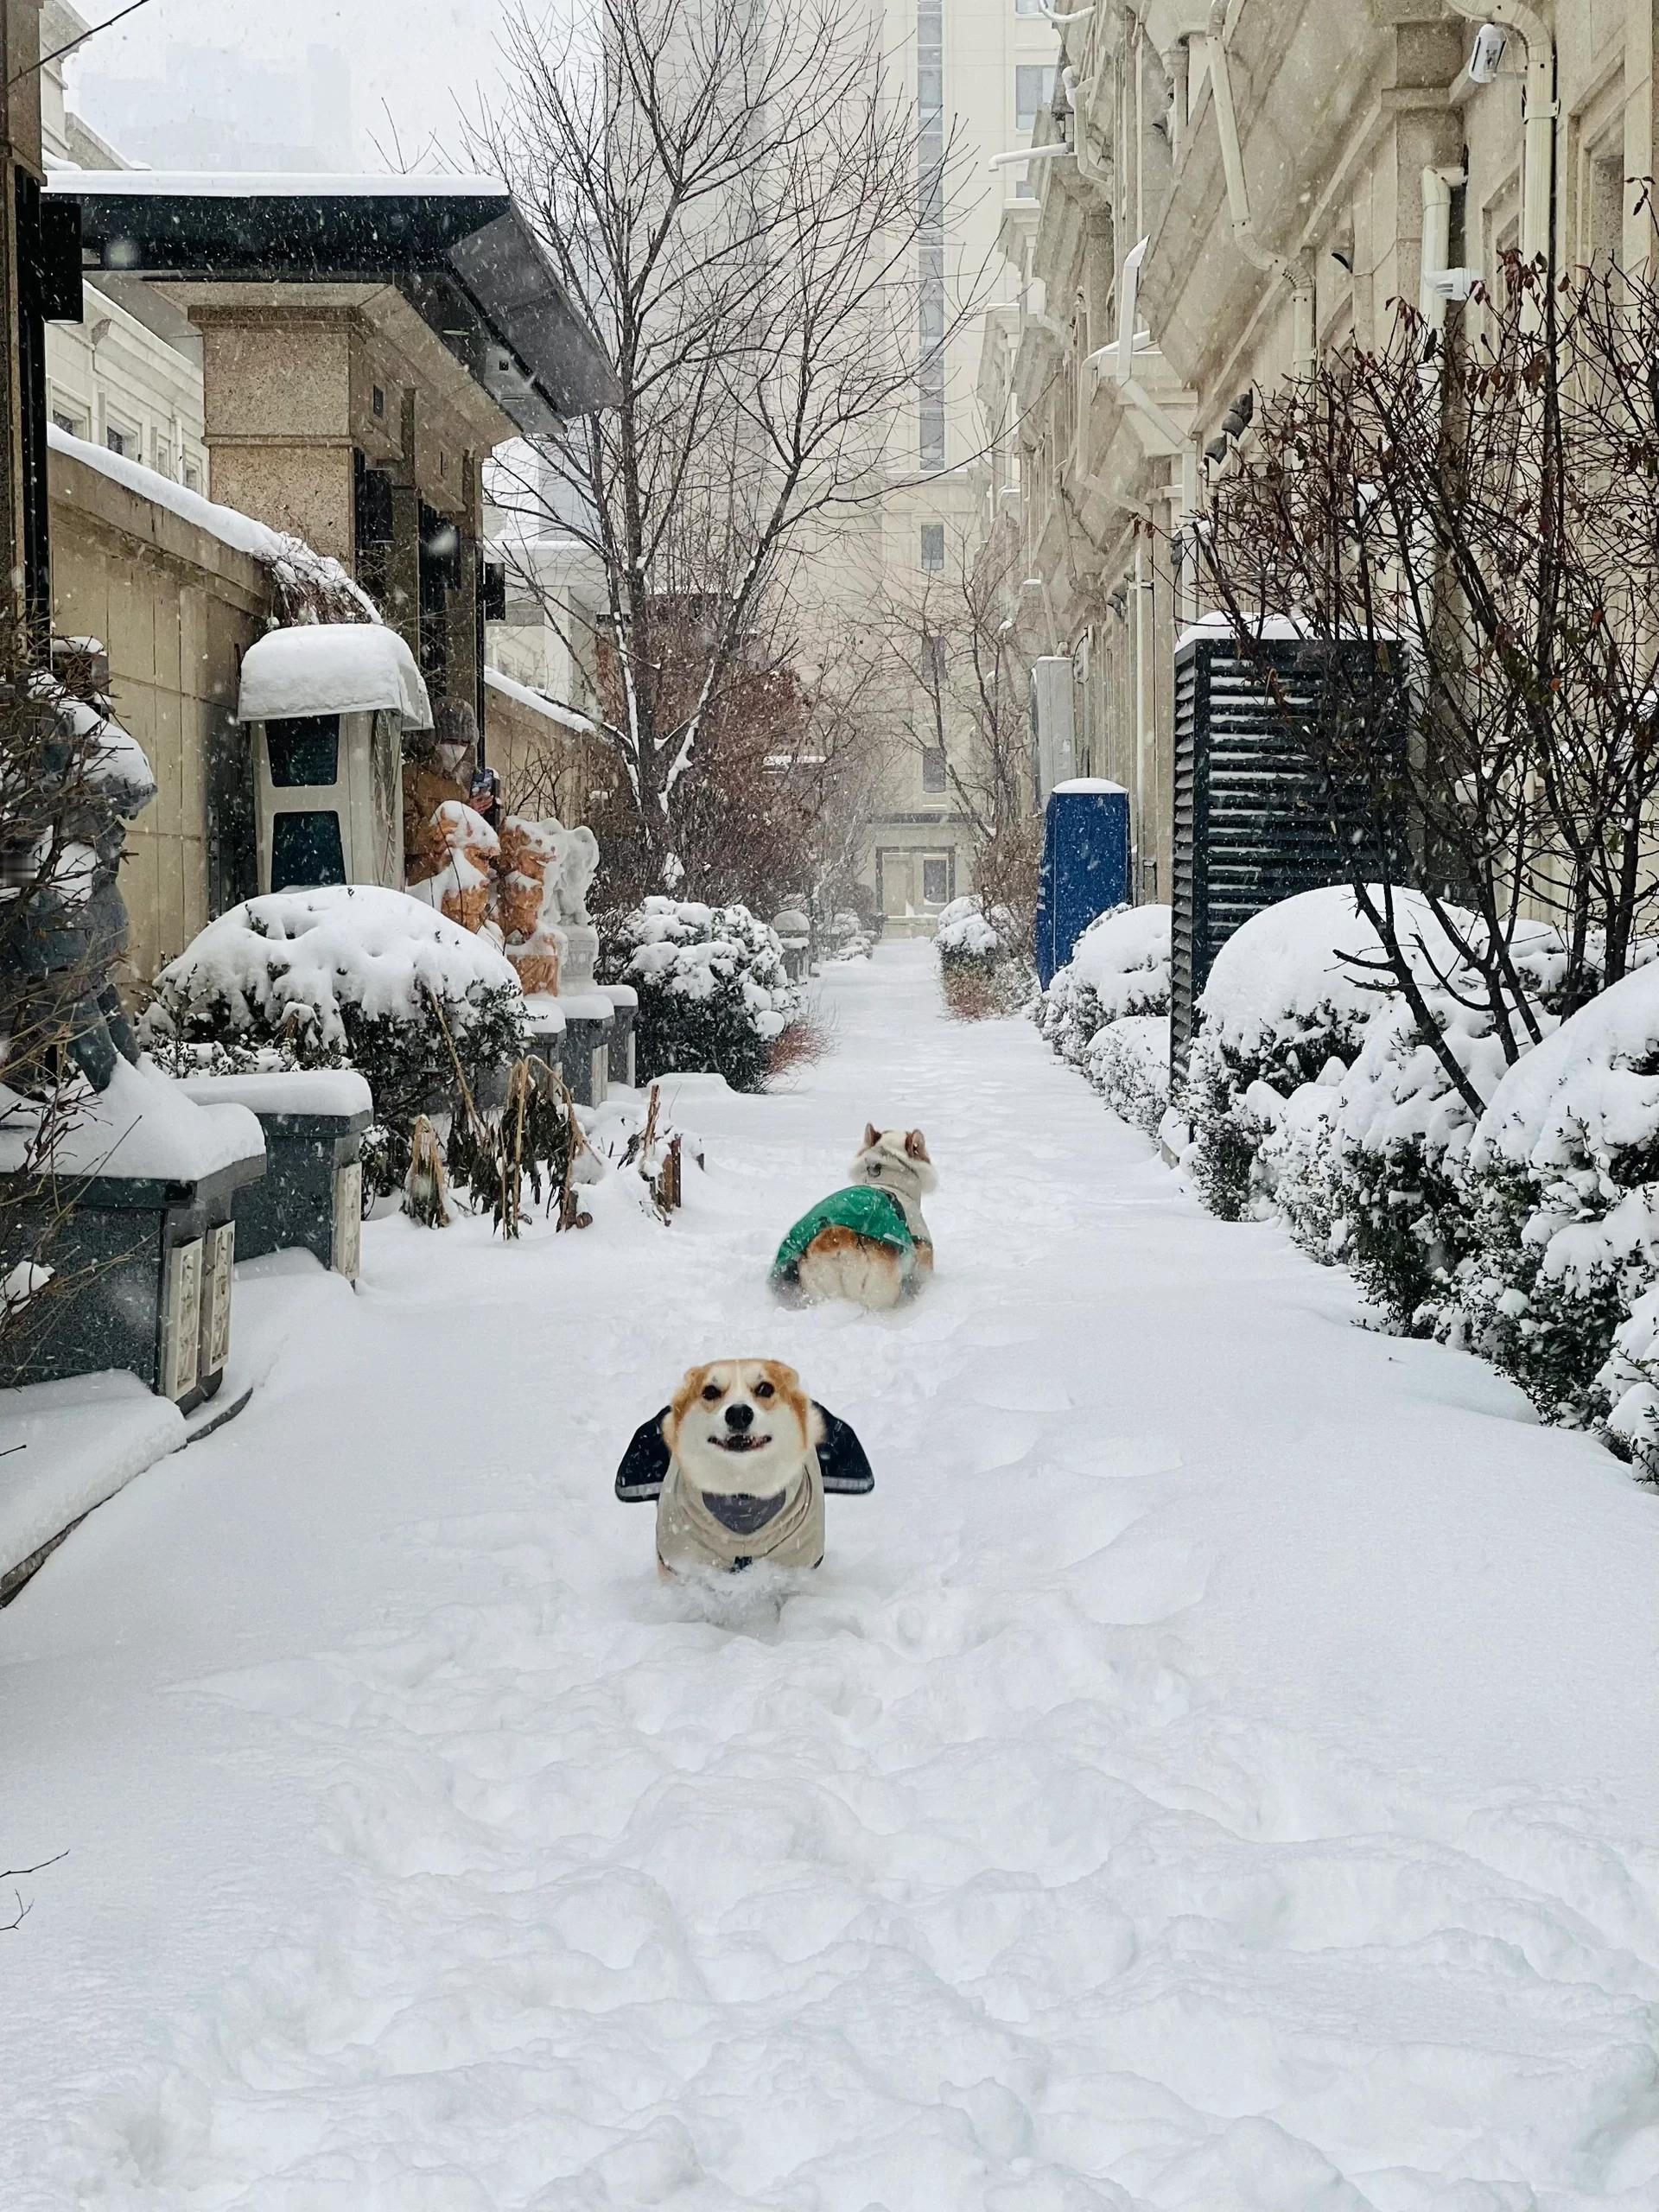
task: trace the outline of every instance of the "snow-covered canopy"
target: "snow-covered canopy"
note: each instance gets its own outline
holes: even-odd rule
[[[408,645],[397,632],[382,624],[302,625],[272,631],[250,647],[243,664],[237,719],[245,723],[315,715],[388,710],[400,713],[406,728],[430,729],[433,717],[426,687]]]
[[[441,175],[214,172],[60,169],[54,173],[51,188],[55,193],[98,197],[296,198],[510,198],[509,188],[499,181],[475,176]]]

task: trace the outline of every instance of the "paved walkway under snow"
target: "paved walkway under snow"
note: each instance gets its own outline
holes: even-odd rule
[[[482,1228],[373,1227],[361,1295],[321,1285],[274,1376],[241,1421],[139,1482],[78,1533],[0,1622],[0,1867],[71,1853],[25,1885],[34,1913],[0,1944],[0,2202],[9,2212],[1571,2212],[1659,2204],[1658,1503],[1585,1440],[1547,1432],[1476,1362],[1354,1328],[1350,1292],[1264,1230],[1214,1224],[1020,1022],[960,1028],[939,1019],[927,955],[901,947],[826,987],[838,1050],[786,1096],[744,1101],[686,1088],[711,1164],[672,1230],[611,1212],[592,1233],[500,1246]],[[694,1358],[772,1350],[861,1431],[879,1477],[873,1498],[830,1500],[828,1565],[781,1612],[715,1625],[654,1579],[650,1512],[610,1498],[620,1444]],[[902,1316],[775,1313],[763,1276],[778,1232],[840,1175],[866,1116],[922,1123],[941,1166],[937,1284]]]

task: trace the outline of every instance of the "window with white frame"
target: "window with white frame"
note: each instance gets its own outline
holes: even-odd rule
[[[923,862],[923,897],[925,904],[941,906],[948,903],[950,893],[949,885],[950,868],[949,857],[945,855],[925,857]]]
[[[1015,67],[1015,129],[1026,133],[1034,130],[1039,114],[1052,102],[1056,73],[1054,65],[1020,63]]]

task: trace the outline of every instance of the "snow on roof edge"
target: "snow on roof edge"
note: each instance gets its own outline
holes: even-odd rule
[[[265,172],[199,172],[54,169],[48,177],[48,190],[86,197],[272,198],[288,197],[480,198],[511,199],[510,188],[499,180],[467,176]]]
[[[526,709],[552,721],[564,728],[585,734],[598,734],[598,726],[592,719],[548,698],[545,695],[505,675],[501,671],[486,666],[483,674],[486,687],[497,690]]]

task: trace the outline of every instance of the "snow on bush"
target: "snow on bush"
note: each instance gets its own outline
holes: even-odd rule
[[[243,903],[210,925],[158,976],[145,1033],[158,1048],[222,1047],[230,1057],[276,1052],[289,1065],[303,1067],[350,1065],[364,1074],[374,1096],[380,1139],[372,1149],[370,1179],[383,1192],[398,1187],[407,1169],[410,1131],[420,1113],[450,1110],[459,1101],[456,1057],[470,1088],[486,1090],[525,1050],[522,992],[512,968],[493,946],[403,892],[372,887],[331,886],[267,894]]]
[[[1107,1023],[1096,1033],[1086,1054],[1085,1071],[1113,1112],[1155,1139],[1170,1102],[1169,1023],[1166,1014],[1131,1014]]]
[[[735,1090],[756,1091],[764,1086],[776,1041],[799,1015],[802,1002],[785,970],[782,946],[775,931],[741,904],[720,908],[658,895],[630,912],[609,913],[599,919],[603,980],[633,985],[639,997],[636,1043],[639,1082],[677,1071],[718,1071]]]
[[[988,906],[971,894],[950,902],[941,911],[935,940],[939,960],[942,987],[949,1011],[960,1019],[981,1019],[1009,1012],[1023,1003],[1032,987],[1032,972],[1017,920],[1005,906]]]
[[[941,961],[944,965],[974,964],[989,970],[1014,953],[1017,931],[1012,917],[1003,909],[987,909],[976,896],[969,895],[951,901],[940,912],[935,941]]]
[[[1318,888],[1286,899],[1248,919],[1219,950],[1198,1005],[1198,1027],[1191,1049],[1182,1105],[1194,1133],[1190,1160],[1201,1194],[1212,1211],[1229,1220],[1270,1211],[1274,1195],[1257,1173],[1258,1158],[1269,1136],[1282,1122],[1284,1102],[1303,1084],[1325,1079],[1332,1059],[1344,1070],[1357,1058],[1369,1020],[1394,990],[1377,934],[1360,911],[1351,887]],[[1426,983],[1456,967],[1456,955],[1424,901],[1414,893],[1394,893],[1402,934],[1421,953]]]
[[[843,909],[834,915],[827,932],[828,948],[824,957],[825,964],[868,961],[874,952],[874,938],[857,912]]]
[[[1086,1071],[1090,1067],[1090,1047],[1104,1026],[1128,1018],[1167,1016],[1170,1001],[1171,914],[1166,906],[1116,906],[1096,918],[1077,940],[1070,961],[1057,971],[1035,1012],[1044,1035],[1063,1058]]]
[[[1619,981],[1565,1021],[1504,1074],[1474,1131],[1459,1173],[1468,1221],[1468,1249],[1440,1334],[1471,1344],[1520,1383],[1548,1419],[1593,1424],[1620,1408],[1614,1439],[1628,1446],[1641,1432],[1642,1400],[1624,1404],[1630,1389],[1648,1386],[1643,1363],[1652,1357],[1647,1297],[1659,1274],[1659,968],[1649,966]]]
[[[1402,999],[1386,999],[1372,1014],[1351,1069],[1329,1063],[1325,1082],[1294,1092],[1262,1148],[1256,1172],[1300,1243],[1321,1261],[1345,1262],[1390,1326],[1403,1333],[1427,1334],[1437,1326],[1449,1287],[1467,1251],[1470,1226],[1461,1168],[1475,1126],[1475,1114],[1452,1082],[1432,1040]],[[1490,1096],[1505,1073],[1504,1053],[1488,1011],[1465,1002],[1472,993],[1427,992],[1435,1030],[1479,1096]],[[1533,1014],[1542,1027],[1554,1026],[1540,1007]]]

